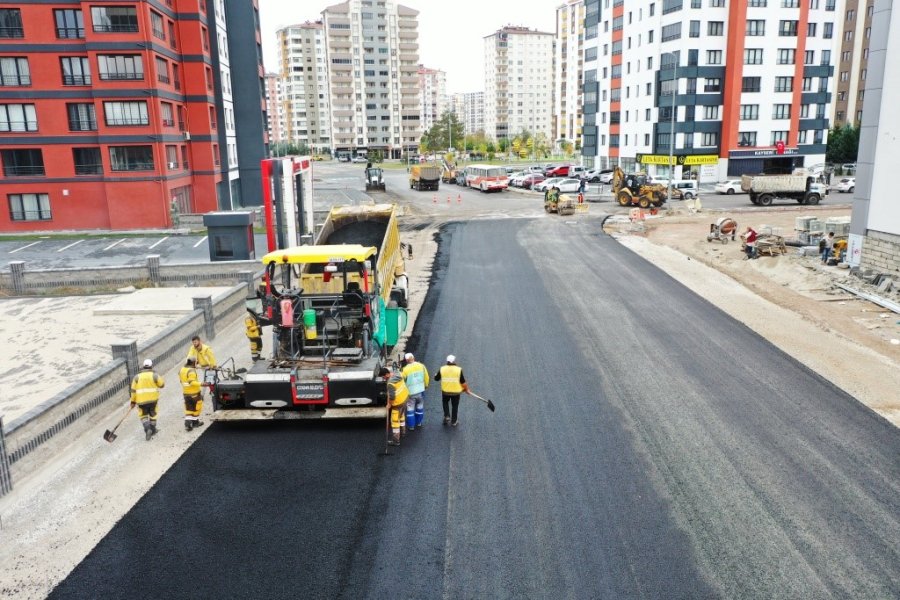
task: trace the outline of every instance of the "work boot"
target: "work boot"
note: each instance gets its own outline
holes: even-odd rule
[[[449,416],[445,416],[443,420],[443,425],[445,425],[445,426],[450,424],[450,418]]]
[[[200,427],[204,425],[204,422],[199,420],[195,420],[197,421],[194,421],[194,425],[192,425],[196,428]]]
[[[388,445],[395,446],[399,446],[400,444],[400,435],[398,434],[394,434],[390,440],[389,438]]]
[[[406,425],[402,425],[401,428],[401,436],[404,437],[407,435],[407,427]]]
[[[145,440],[149,442],[153,435],[152,429],[148,426],[149,427],[145,427]]]
[[[151,430],[151,437],[157,434],[159,430],[155,423],[151,422],[150,426]]]
[[[191,420],[185,420],[184,426],[185,424],[185,429],[187,432],[191,432],[192,430],[192,424]]]
[[[459,420],[452,422],[451,426],[456,427],[459,425]]]

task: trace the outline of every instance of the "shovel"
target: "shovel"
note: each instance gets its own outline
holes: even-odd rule
[[[103,439],[111,444],[118,436],[114,433],[118,428],[124,421],[134,407],[134,405],[130,405],[129,409],[122,418],[115,426],[112,430],[106,430],[103,435]]]
[[[487,406],[490,411],[493,412],[495,411],[495,406],[491,400],[482,397],[470,391],[469,390],[468,394],[484,402]]]

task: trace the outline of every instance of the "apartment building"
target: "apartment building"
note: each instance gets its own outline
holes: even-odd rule
[[[469,92],[465,93],[456,93],[451,95],[448,102],[451,110],[456,115],[458,120],[463,123],[464,131],[468,134],[473,134],[480,131],[484,132],[484,92]]]
[[[418,72],[420,95],[421,127],[423,131],[428,131],[448,109],[446,86],[446,72],[436,69],[432,69],[419,65]]]
[[[322,21],[308,21],[303,23],[277,30],[279,77],[281,82],[280,109],[284,119],[284,128],[281,141],[310,148],[315,153],[331,148],[331,129],[326,57],[326,32]]]
[[[829,122],[828,109],[832,99],[836,38],[834,1],[828,0],[750,0],[743,2],[713,0],[586,0],[585,12],[584,155],[587,162],[602,167],[617,164],[667,176],[672,154],[676,178],[693,172],[706,181],[749,173],[784,171],[823,163]]]
[[[555,92],[553,96],[554,105],[553,124],[553,139],[557,144],[563,141],[568,141],[579,147],[581,146],[583,67],[584,12],[585,6],[584,0],[570,0],[556,8],[556,30],[554,72]]]
[[[845,0],[841,4],[843,11],[838,30],[840,37],[836,63],[835,100],[833,104],[832,121],[835,126],[852,125],[860,126],[862,115],[867,74],[875,4],[874,0]]]
[[[547,89],[553,89],[554,34],[532,30],[524,27],[506,26],[484,37],[485,74],[484,109],[484,123],[486,136],[495,140],[513,137],[525,129],[533,134],[543,133],[550,140],[553,134],[553,94],[548,94]]]
[[[270,144],[286,142],[285,117],[282,95],[281,77],[276,73],[266,73],[265,78],[266,89],[265,93],[266,103],[267,127]]]
[[[330,123],[333,148],[336,153],[363,154],[376,149],[389,158],[402,158],[408,153],[416,153],[422,133],[419,90],[418,11],[390,1],[380,0],[350,0],[325,8],[322,14],[326,38],[326,65],[328,89],[331,98]]]

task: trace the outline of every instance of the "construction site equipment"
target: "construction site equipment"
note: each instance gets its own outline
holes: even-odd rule
[[[333,207],[315,243],[276,251],[263,256],[264,280],[255,298],[248,299],[248,308],[263,328],[271,327],[272,356],[255,362],[245,376],[235,371],[210,386],[214,420],[322,418],[385,418],[387,388],[378,373],[389,361],[389,353],[407,326],[408,289],[394,204],[370,205]]]
[[[567,194],[549,193],[544,206],[546,213],[556,213],[563,216],[575,214],[577,203],[575,198]]]
[[[385,191],[386,189],[382,169],[378,167],[368,167],[366,170],[366,191],[376,190]]]
[[[827,196],[827,186],[817,182],[815,176],[801,170],[795,174],[787,175],[743,175],[741,179],[741,189],[748,193],[752,203],[756,205],[769,206],[775,199],[794,199],[800,204],[816,205]]]
[[[442,170],[441,181],[448,184],[451,183],[455,183],[457,175],[457,167],[451,164],[445,160],[442,160]]]
[[[715,240],[719,241],[723,244],[727,244],[729,240],[734,241],[736,236],[736,232],[738,228],[738,224],[734,219],[727,217],[723,217],[718,219],[715,223],[710,224],[710,231],[706,238],[708,242]]]
[[[786,254],[787,249],[783,236],[772,234],[759,234],[756,240],[757,255],[765,255],[772,256]]]
[[[650,183],[645,174],[625,174],[618,165],[613,173],[612,189],[613,195],[620,206],[638,206],[642,208],[647,208],[651,206],[659,207],[666,202],[667,195],[666,187],[659,184]]]
[[[125,420],[130,413],[134,406],[133,404],[130,404],[129,408],[112,430],[106,430],[103,435],[103,439],[111,444],[118,436],[114,433],[118,428]]]
[[[442,172],[440,167],[435,165],[415,165],[411,167],[409,180],[410,188],[418,191],[427,190],[438,191]]]
[[[469,390],[468,395],[480,400],[486,404],[488,408],[491,412],[495,412],[495,406],[491,400],[482,397],[470,391]]]

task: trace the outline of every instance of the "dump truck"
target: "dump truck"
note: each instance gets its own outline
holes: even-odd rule
[[[390,353],[407,325],[408,278],[405,273],[395,206],[390,204],[333,207],[314,244],[276,250],[263,256],[264,277],[254,297],[248,299],[247,309],[263,328],[263,353],[271,356],[257,360],[247,372],[219,370],[209,386],[215,420],[331,418],[384,418],[386,414],[386,387],[378,371],[390,363]]]
[[[816,205],[827,196],[827,186],[817,182],[815,176],[803,171],[788,175],[743,175],[741,179],[741,189],[748,193],[752,203],[756,205],[769,206],[775,199],[794,199],[800,204]]]
[[[652,183],[644,173],[626,175],[618,165],[613,173],[612,188],[613,195],[620,206],[640,206],[641,208],[658,207],[665,203],[667,198],[667,187]]]
[[[419,191],[426,190],[438,191],[439,185],[442,173],[441,167],[434,165],[415,165],[411,167],[409,180],[411,188]]]

